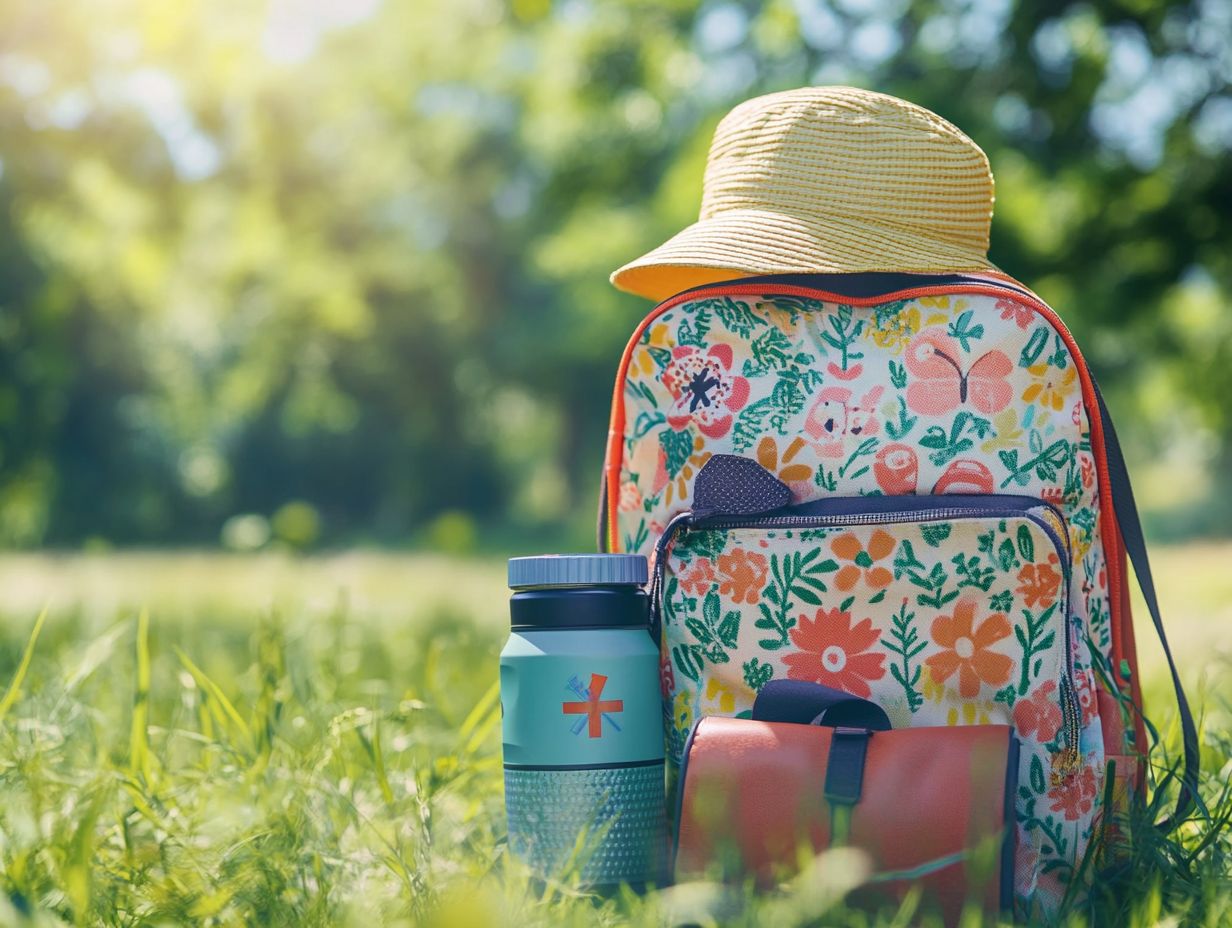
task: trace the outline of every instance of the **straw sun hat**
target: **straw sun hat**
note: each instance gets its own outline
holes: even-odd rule
[[[692,286],[751,275],[799,272],[921,271],[995,271],[986,255],[994,196],[993,178],[986,155],[967,135],[931,111],[888,95],[847,87],[818,87],[793,90],[754,98],[736,107],[718,125],[709,153],[699,220],[657,248],[616,271],[610,279],[620,289],[660,300]]]

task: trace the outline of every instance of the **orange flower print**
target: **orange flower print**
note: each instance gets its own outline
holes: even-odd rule
[[[925,660],[937,681],[944,682],[957,672],[960,696],[973,699],[980,693],[981,684],[1000,686],[1008,681],[1013,664],[1009,657],[991,650],[993,644],[1011,635],[1010,625],[1004,613],[992,613],[977,625],[975,617],[976,601],[965,597],[957,602],[952,616],[940,615],[931,624],[931,637],[943,650]]]
[[[1062,716],[1056,691],[1057,683],[1051,680],[1042,684],[1027,698],[1020,699],[1014,704],[1013,715],[1014,722],[1020,736],[1026,737],[1030,736],[1040,743],[1047,743],[1055,737],[1062,723]]]
[[[760,591],[766,582],[768,569],[767,558],[762,554],[737,548],[729,553],[721,555],[718,559],[718,566],[721,576],[720,593],[730,598],[733,603],[745,603],[754,604],[758,602]]]
[[[1015,591],[1022,595],[1028,608],[1047,608],[1056,600],[1063,575],[1053,567],[1058,563],[1057,555],[1051,554],[1046,564],[1027,564],[1018,573],[1019,585]]]
[[[799,461],[797,456],[808,447],[801,437],[795,438],[786,448],[780,456],[776,440],[770,436],[764,436],[759,442],[756,449],[756,456],[759,463],[791,488],[794,497],[798,500],[806,498],[812,487],[814,468],[810,465]]]
[[[873,532],[866,550],[855,533],[851,532],[844,533],[831,541],[831,549],[839,559],[852,563],[845,564],[838,572],[835,578],[836,587],[841,591],[849,591],[863,578],[866,585],[873,590],[882,590],[889,586],[893,579],[891,571],[884,566],[878,566],[876,562],[885,560],[892,554],[896,544],[894,536],[879,529]]]
[[[1059,412],[1064,408],[1077,378],[1076,367],[1072,364],[1063,370],[1052,367],[1049,363],[1042,363],[1028,367],[1028,372],[1033,376],[1033,382],[1027,386],[1022,395],[1022,400],[1028,403],[1038,401],[1041,407]]]
[[[1048,791],[1048,797],[1051,801],[1050,807],[1053,812],[1062,812],[1066,821],[1076,821],[1091,810],[1097,790],[1096,776],[1093,767],[1086,766],[1076,773],[1064,779]]]
[[[880,634],[868,617],[853,625],[851,612],[836,609],[818,609],[814,618],[801,615],[797,626],[789,631],[791,641],[799,650],[783,657],[790,678],[820,683],[863,698],[872,694],[868,682],[880,679],[885,675],[884,654],[868,651],[879,640]]]
[[[707,558],[698,558],[679,573],[679,582],[682,590],[688,594],[700,596],[709,591],[711,585],[716,579],[713,563]]]

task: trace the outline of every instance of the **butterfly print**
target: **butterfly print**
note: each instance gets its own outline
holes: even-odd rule
[[[1005,408],[1014,396],[1007,378],[1014,370],[1011,360],[1004,352],[994,349],[979,356],[964,373],[960,361],[962,352],[954,340],[936,330],[924,330],[911,339],[906,352],[905,366],[914,379],[907,389],[907,404],[916,412],[933,415],[944,414],[966,404],[985,414],[993,414]]]

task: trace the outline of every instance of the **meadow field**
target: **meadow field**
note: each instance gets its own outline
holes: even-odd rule
[[[505,852],[496,665],[507,622],[503,562],[454,560],[409,554],[357,553],[318,556],[112,553],[4,555],[0,566],[0,925],[589,925],[593,924],[912,925],[921,919],[912,908],[870,915],[842,908],[841,894],[865,876],[861,860],[843,852],[821,858],[807,877],[764,897],[701,883],[641,896],[594,899],[569,882],[536,886]],[[1207,814],[1169,841],[1153,837],[1144,825],[1133,856],[1106,864],[1090,900],[1070,913],[1068,925],[1216,925],[1232,924],[1228,781],[1232,738],[1232,545],[1196,545],[1158,550],[1155,568],[1176,651],[1202,719]],[[1175,740],[1172,703],[1153,636],[1139,624],[1148,705],[1164,739],[1153,760],[1163,769]],[[963,925],[982,924],[975,911]]]

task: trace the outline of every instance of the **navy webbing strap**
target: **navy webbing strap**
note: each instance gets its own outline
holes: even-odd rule
[[[1199,742],[1195,724],[1165,632],[1152,575],[1144,536],[1123,454],[1111,418],[1097,385],[1093,382],[1103,428],[1104,444],[1109,471],[1110,488],[1122,542],[1132,565],[1170,670],[1177,703],[1182,731],[1184,765],[1175,809],[1172,815],[1157,825],[1160,829],[1169,830],[1179,824],[1193,807],[1197,796],[1200,761]]]
[[[795,680],[777,680],[766,683],[756,697],[752,712],[753,720],[817,725],[832,728],[823,792],[831,808],[832,843],[836,846],[846,843],[850,832],[851,809],[861,798],[865,765],[869,741],[875,731],[890,731],[890,721],[884,710],[873,702],[821,684]]]

